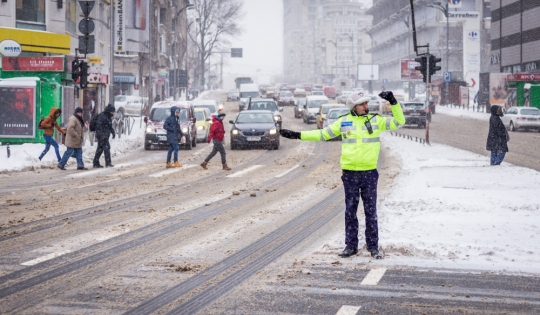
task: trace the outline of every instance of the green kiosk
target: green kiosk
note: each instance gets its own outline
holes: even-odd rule
[[[518,106],[533,107],[540,109],[540,74],[523,73],[507,74],[507,81],[509,92],[506,101],[506,107]]]

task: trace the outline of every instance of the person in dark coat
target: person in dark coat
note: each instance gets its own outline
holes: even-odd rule
[[[489,123],[489,133],[488,133],[486,149],[491,152],[491,156],[490,165],[500,165],[503,160],[508,149],[507,143],[509,139],[508,133],[500,117],[504,116],[503,115],[503,111],[501,106],[493,105],[490,110],[491,111],[491,115]]]
[[[213,122],[211,126],[210,131],[208,138],[208,144],[211,140],[214,146],[212,151],[202,163],[200,164],[202,168],[207,169],[207,165],[210,160],[219,152],[220,153],[223,170],[232,170],[227,166],[226,159],[226,154],[225,149],[223,144],[225,132],[223,121],[226,115],[224,112],[220,112],[216,117],[213,117]]]
[[[177,106],[172,106],[170,111],[170,115],[165,121],[163,127],[167,132],[168,151],[167,156],[166,168],[183,167],[178,161],[178,153],[179,147],[178,140],[182,135],[181,129],[179,123],[179,116],[180,110]],[[171,155],[174,150],[174,166],[171,162]]]
[[[104,167],[100,164],[99,159],[104,151],[105,161],[106,167],[115,167],[111,162],[110,147],[109,138],[112,133],[113,140],[115,137],[115,132],[112,126],[112,119],[115,112],[115,108],[112,104],[108,104],[104,111],[98,115],[96,123],[96,129],[95,134],[98,144],[93,161],[93,168],[100,168]]]

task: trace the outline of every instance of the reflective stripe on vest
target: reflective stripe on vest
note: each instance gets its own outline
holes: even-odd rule
[[[343,138],[342,141],[342,143],[357,143],[357,139],[355,138]]]
[[[334,134],[329,126],[328,125],[325,129],[331,138],[333,138],[337,136]]]
[[[379,142],[380,142],[380,138],[378,137],[374,138],[363,138],[362,141],[364,143]]]

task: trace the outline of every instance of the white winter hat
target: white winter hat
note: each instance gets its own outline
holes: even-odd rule
[[[365,96],[364,92],[360,91],[356,91],[358,92],[351,93],[348,98],[346,104],[346,105],[350,111],[351,110],[357,105],[367,102],[369,102],[371,98],[369,96]]]

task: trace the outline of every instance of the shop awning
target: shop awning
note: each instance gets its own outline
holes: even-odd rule
[[[70,55],[70,35],[53,33],[49,32],[4,27],[0,27],[0,41],[7,39],[14,40],[20,44],[23,52],[38,52]]]

